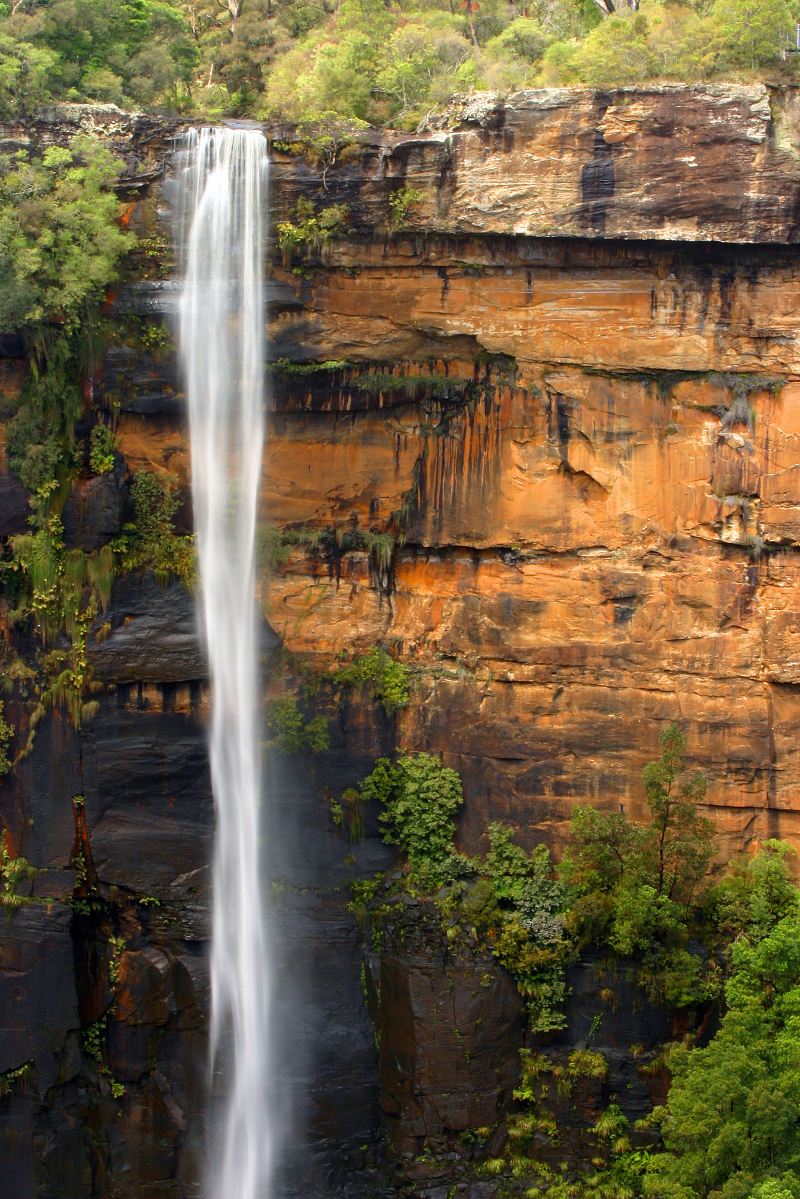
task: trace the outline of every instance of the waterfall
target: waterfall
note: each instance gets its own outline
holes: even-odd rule
[[[261,742],[258,630],[254,595],[256,515],[263,446],[264,398],[264,319],[263,288],[267,171],[266,143],[260,131],[240,128],[215,128],[187,132],[177,159],[183,279],[179,314],[180,353],[188,400],[191,443],[193,506],[200,574],[201,615],[211,679],[210,764],[216,816],[213,891],[211,1066],[215,1075],[222,1072],[222,1111],[211,1154],[209,1194],[214,1199],[269,1199],[276,1135],[268,1100],[271,1070],[268,930],[262,894],[260,862]]]

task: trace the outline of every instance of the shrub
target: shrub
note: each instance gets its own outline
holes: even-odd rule
[[[338,668],[330,678],[336,687],[364,687],[372,698],[380,702],[387,716],[391,716],[408,705],[410,698],[408,668],[403,664],[392,659],[384,649],[376,646],[363,655],[355,657],[352,661]]]
[[[685,738],[673,723],[660,732],[661,757],[644,767],[643,782],[650,821],[644,826],[633,825],[623,813],[606,814],[580,806],[573,817],[570,842],[561,867],[561,875],[570,893],[569,929],[579,942],[606,945],[617,954],[639,958],[639,977],[653,998],[675,1002],[678,994],[690,1003],[691,979],[697,980],[693,1001],[704,1001],[710,996],[698,958],[695,965],[688,963],[686,946],[695,903],[713,853],[712,826],[697,810],[705,795],[705,780],[701,774],[687,776],[685,765]]]
[[[315,213],[313,204],[302,197],[297,200],[295,212],[295,221],[279,222],[277,229],[277,238],[284,265],[289,268],[297,251],[302,250],[306,257],[314,255],[325,258],[333,238],[341,235],[347,230],[348,210],[344,204],[337,204],[322,208],[319,213]]]
[[[187,586],[193,586],[195,571],[194,538],[190,535],[180,536],[174,530],[174,519],[181,504],[174,480],[145,470],[134,475],[131,491],[135,520],[125,523],[121,536],[114,541],[113,548],[120,570],[127,571],[142,568],[151,569],[160,580],[164,581],[175,575]]]
[[[647,1177],[646,1194],[694,1198],[707,1195],[744,1196],[784,1192],[795,1195],[800,1171],[800,1143],[797,1136],[797,1057],[800,1050],[796,1017],[800,1006],[800,923],[796,914],[781,920],[756,946],[744,935],[732,945],[732,974],[724,989],[727,1007],[718,1032],[704,1048],[677,1048],[668,1059],[673,1081],[664,1107],[656,1111],[667,1152],[653,1157]]]
[[[14,731],[13,727],[4,720],[4,703],[0,700],[0,776],[8,774],[12,767],[12,761],[9,755],[9,748],[13,737]]]
[[[90,448],[89,459],[90,467],[94,474],[99,475],[109,473],[114,469],[115,461],[115,438],[113,430],[107,425],[100,423],[92,428],[90,438]]]
[[[56,320],[59,330],[68,332],[81,322],[88,302],[98,299],[115,274],[122,255],[129,249],[133,241],[117,224],[118,203],[113,188],[119,164],[104,146],[84,135],[75,137],[68,148],[49,147],[38,162],[24,153],[11,158],[4,156],[0,161],[0,327],[9,330],[29,329]]]
[[[510,56],[529,63],[535,63],[540,61],[546,49],[553,39],[542,27],[538,21],[529,17],[517,17],[506,28],[487,43],[487,51],[491,54],[504,58]]]
[[[394,764],[385,758],[378,759],[372,772],[358,786],[364,802],[376,801],[384,807],[378,820],[382,826],[384,840],[399,847],[406,854],[412,875],[427,887],[445,879],[447,861],[454,852],[455,816],[464,799],[460,777],[456,771],[443,765],[439,759],[426,753],[400,756]]]
[[[393,230],[400,230],[405,224],[409,209],[415,204],[420,202],[423,198],[423,192],[406,185],[390,192],[387,199],[390,212],[390,225]]]
[[[281,752],[288,754],[307,751],[318,752],[329,748],[330,740],[327,719],[320,713],[308,720],[303,716],[294,697],[284,697],[270,702],[267,719],[274,736],[274,743]]]
[[[8,33],[0,32],[0,116],[6,118],[20,114],[27,115],[50,96],[58,81],[58,62],[56,54],[49,50],[19,39]]]
[[[742,935],[755,942],[765,937],[780,920],[797,912],[800,897],[790,874],[790,860],[797,851],[782,841],[768,840],[761,845],[757,854],[741,858],[729,864],[729,873],[710,892],[707,903],[712,920],[726,941],[732,942]]]
[[[530,854],[514,842],[512,829],[496,822],[489,827],[490,850],[479,865],[482,878],[473,890],[477,892],[484,881],[489,884],[494,902],[486,905],[483,916],[489,945],[493,953],[514,977],[521,994],[528,999],[531,1027],[537,1031],[550,1031],[563,1026],[566,994],[565,968],[572,951],[564,936],[565,887],[554,879],[549,849],[539,844]]]

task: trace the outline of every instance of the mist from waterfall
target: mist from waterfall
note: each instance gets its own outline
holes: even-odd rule
[[[266,142],[260,131],[240,128],[213,128],[188,131],[177,156],[179,237],[183,255],[179,329],[180,351],[190,419],[193,506],[200,574],[200,606],[211,680],[210,766],[216,815],[213,892],[211,1065],[215,1090],[222,1089],[221,1108],[210,1156],[208,1199],[271,1199],[277,1130],[268,1095],[273,1072],[270,1026],[269,931],[262,894],[260,844],[262,787],[259,649],[255,601],[255,532],[264,432],[264,254],[268,168]]]

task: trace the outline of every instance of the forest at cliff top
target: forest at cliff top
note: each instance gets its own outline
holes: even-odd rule
[[[791,52],[800,15],[800,0],[5,0],[0,5],[0,116],[29,112],[46,100],[114,102],[128,108],[160,108],[213,118],[232,115],[314,122],[324,117],[412,128],[425,113],[456,94],[485,89],[507,92],[527,86],[584,84],[603,88],[648,80],[771,79],[792,81],[798,72],[798,55]]]

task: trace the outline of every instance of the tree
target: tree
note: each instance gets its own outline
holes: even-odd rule
[[[708,907],[714,923],[726,941],[731,942],[741,936],[757,941],[764,937],[779,920],[797,912],[800,896],[792,880],[789,863],[795,852],[789,845],[781,841],[769,840],[763,844],[755,855],[741,858],[731,863],[728,874],[711,890],[708,899]]]
[[[608,945],[615,953],[638,959],[639,978],[653,996],[678,1004],[689,1004],[708,996],[702,960],[687,948],[689,927],[699,885],[707,872],[713,852],[712,825],[697,811],[705,796],[705,780],[701,774],[686,777],[685,739],[676,725],[670,724],[660,733],[661,756],[643,769],[643,783],[650,820],[644,825],[633,824],[623,812],[605,814],[581,805],[573,816],[571,842],[562,862],[561,875],[571,895],[568,925],[580,941]]]
[[[649,25],[644,14],[614,14],[598,25],[576,49],[573,61],[580,80],[594,87],[633,84],[654,75],[654,61],[652,48],[648,39]]]
[[[90,315],[132,241],[117,225],[118,203],[112,189],[119,165],[108,151],[88,137],[76,137],[68,148],[49,147],[39,162],[23,154],[0,159],[0,330],[24,333],[33,365],[20,408],[7,426],[7,447],[10,465],[32,492],[54,479],[69,457],[80,400],[79,381],[89,355]]]
[[[54,52],[0,32],[0,116],[9,117],[17,113],[28,114],[39,104],[50,97],[58,79],[58,58]]]
[[[236,24],[242,12],[244,0],[215,0],[222,10],[228,13],[230,20],[230,31],[232,35],[235,32]]]
[[[779,922],[757,945],[742,937],[732,947],[732,973],[725,990],[727,1009],[718,1032],[705,1048],[680,1048],[671,1056],[672,1085],[665,1105],[655,1113],[662,1130],[666,1152],[652,1159],[643,1192],[654,1199],[704,1199],[711,1196],[727,1199],[795,1199],[800,1193],[800,932],[800,917],[793,915]]]
[[[794,27],[795,12],[788,0],[715,0],[711,12],[711,22],[718,32],[723,44],[723,61],[731,66],[753,69],[778,63]]]
[[[378,801],[383,807],[379,820],[383,828],[384,840],[399,847],[407,856],[411,872],[424,885],[438,885],[447,862],[454,852],[455,815],[463,801],[461,781],[456,771],[443,765],[437,758],[425,753],[401,755],[394,764],[384,758],[378,759],[372,772],[358,785],[363,802]]]
[[[698,814],[698,806],[705,799],[706,779],[699,771],[688,779],[684,779],[686,740],[677,725],[671,722],[660,734],[661,757],[644,768],[643,779],[652,825],[651,845],[648,852],[654,857],[657,893],[687,906],[692,902],[697,885],[706,873],[713,851],[710,822]]]
[[[187,84],[195,64],[196,52],[186,15],[170,0],[53,0],[49,3],[17,9],[3,21],[0,30],[19,43],[29,42],[41,52],[53,55],[52,94],[74,99],[85,97],[154,104],[179,82]]]

